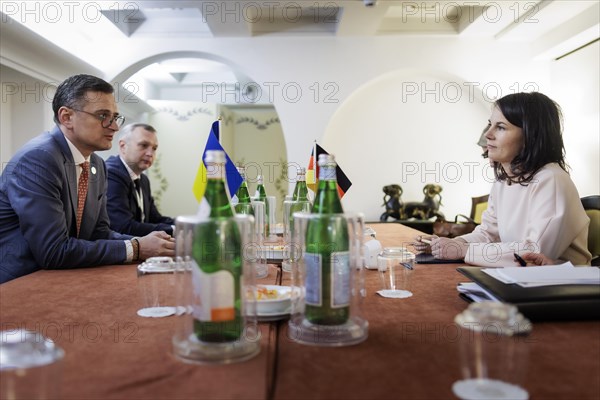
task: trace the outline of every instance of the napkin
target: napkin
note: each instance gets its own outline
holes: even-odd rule
[[[413,295],[410,291],[404,290],[380,290],[376,292],[381,296],[387,298],[407,298],[412,296]]]

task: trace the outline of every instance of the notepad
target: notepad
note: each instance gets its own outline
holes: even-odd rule
[[[560,265],[533,267],[525,267],[486,268],[481,270],[492,277],[506,284],[516,284],[522,287],[533,287],[559,285],[571,285],[575,284],[590,285],[600,285],[600,269],[593,267],[575,267],[569,262]]]

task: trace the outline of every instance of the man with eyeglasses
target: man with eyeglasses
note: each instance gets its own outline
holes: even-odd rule
[[[106,161],[108,177],[108,199],[107,208],[112,229],[118,232],[134,235],[144,235],[154,231],[164,231],[172,236],[174,220],[169,217],[161,215],[154,202],[149,179],[143,172],[152,166],[158,146],[156,130],[148,124],[138,123],[127,125],[121,129],[119,143],[119,155],[109,157]]]
[[[174,239],[164,232],[155,232],[143,237],[130,237],[110,230],[107,212],[106,171],[104,161],[93,152],[110,149],[114,135],[125,119],[118,114],[112,86],[102,79],[88,75],[76,75],[67,79],[58,86],[52,105],[56,124],[53,130],[34,138],[18,151],[4,168],[0,180],[0,284],[41,269],[62,269],[126,263],[154,256],[174,256]]]

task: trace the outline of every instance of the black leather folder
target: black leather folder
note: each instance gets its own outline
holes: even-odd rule
[[[579,320],[600,319],[600,285],[580,285],[574,284],[524,288],[516,284],[506,284],[490,276],[477,267],[460,267],[456,270],[469,278],[501,300],[515,305],[521,313],[532,321],[571,320]]]
[[[439,259],[435,258],[432,254],[428,253],[420,253],[415,255],[415,262],[419,264],[460,264],[465,263],[463,259],[448,260],[446,259]]]

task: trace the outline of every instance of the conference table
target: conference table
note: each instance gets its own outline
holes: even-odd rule
[[[344,347],[322,347],[302,345],[290,339],[286,320],[259,323],[261,339],[261,353],[248,361],[225,365],[201,365],[184,363],[173,355],[171,340],[179,317],[145,318],[137,316],[138,303],[135,265],[110,266],[69,270],[42,270],[0,285],[0,329],[34,329],[52,339],[65,350],[61,396],[65,399],[383,399],[394,398],[419,399],[452,399],[452,383],[461,379],[454,317],[468,306],[458,295],[455,284],[468,280],[455,270],[460,264],[417,265],[413,274],[412,297],[403,299],[384,298],[376,294],[380,284],[377,270],[365,270],[366,295],[362,304],[362,314],[369,322],[368,338],[360,344]],[[528,339],[529,359],[524,384],[532,399],[600,399],[600,320],[535,323]],[[384,247],[406,245],[420,232],[400,224],[369,223]],[[270,265],[269,274],[260,283],[290,284],[290,275],[275,265]]]

